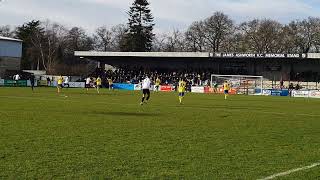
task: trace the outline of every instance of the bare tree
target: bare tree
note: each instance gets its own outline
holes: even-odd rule
[[[188,49],[194,52],[201,52],[205,50],[206,42],[205,43],[206,38],[205,33],[205,23],[202,21],[197,21],[193,23],[192,24],[188,29],[185,34],[187,43]]]
[[[313,46],[311,50],[313,52],[319,53],[320,51],[320,18],[310,17],[309,20],[311,24],[312,33],[311,37],[312,35],[312,44]]]
[[[152,49],[153,48],[152,50],[156,52],[161,52],[165,51],[166,47],[166,43],[167,35],[163,34],[158,34],[160,35],[156,35],[154,38],[153,43]]]
[[[95,42],[95,46],[97,50],[101,50],[106,51],[111,50],[112,38],[113,34],[112,33],[106,26],[102,26],[102,27],[97,28],[95,32],[94,38]]]
[[[318,18],[312,17],[307,18],[309,19],[305,19],[301,21],[297,21],[295,25],[296,25],[297,31],[297,35],[296,33],[297,38],[295,39],[297,39],[296,43],[298,44],[300,48],[303,53],[307,53],[312,51],[316,51],[316,50],[319,45],[319,34],[320,30],[319,29],[320,23],[320,19]]]
[[[297,26],[295,22],[292,22],[288,24],[283,26],[282,31],[280,37],[282,37],[278,40],[281,40],[278,42],[280,46],[279,47],[279,51],[283,53],[301,53],[303,52],[300,48],[298,41],[298,35],[297,37],[298,30]]]
[[[174,31],[166,36],[165,43],[165,48],[164,50],[168,52],[181,52],[186,51],[186,45],[184,33],[183,33],[178,30],[174,30]]]
[[[282,29],[283,31],[282,26],[279,22],[267,19],[261,20],[256,19],[251,21],[242,23],[240,26],[240,29],[242,33],[242,37],[244,40],[243,42],[245,43],[248,49],[248,51],[252,52],[261,53],[279,52],[281,48],[280,48],[279,44],[281,41]]]
[[[74,51],[86,51],[94,49],[93,45],[94,47],[93,39],[87,35],[85,30],[79,27],[73,27],[68,31],[66,39],[66,53],[71,54],[73,55]]]
[[[40,61],[42,66],[47,72],[52,73],[54,70],[55,66],[58,62],[58,51],[61,46],[65,43],[66,31],[66,30],[63,26],[56,23],[51,23],[50,21],[46,21],[41,23],[42,28],[38,30],[33,32],[31,39],[31,41],[34,47],[36,47],[37,51],[38,51],[39,55],[37,59],[37,70],[41,69],[40,68]]]
[[[163,33],[158,35],[154,38],[153,45],[153,51],[162,52],[180,52],[187,51],[185,33],[181,32],[178,30],[173,30],[172,32],[168,33]]]
[[[45,64],[43,64],[43,65],[47,71],[51,72],[55,69],[54,68],[58,62],[58,52],[61,47],[66,41],[67,30],[61,25],[54,23],[46,22],[45,25],[45,31],[46,49],[46,53],[47,55]]]
[[[223,52],[228,52],[243,53],[248,52],[248,49],[244,41],[243,35],[236,29],[235,28],[235,32],[231,35],[227,36],[226,38],[221,45],[221,50],[222,48]]]
[[[9,37],[14,37],[14,30],[12,29],[11,28],[9,25],[4,25],[6,26],[0,26],[0,36]]]
[[[125,37],[128,27],[126,25],[122,24],[117,24],[119,25],[114,26],[111,28],[112,36],[111,43],[112,41],[112,50],[115,51],[119,52],[121,50],[121,46],[124,42],[125,44]]]
[[[32,45],[28,50],[27,53],[31,55],[28,56],[33,57],[33,64],[37,61],[37,70],[39,70],[40,63],[41,61],[43,65],[47,64],[45,63],[46,59],[45,50],[44,39],[45,39],[44,35],[44,31],[42,27],[41,27],[32,31],[30,38],[30,41]],[[48,70],[46,69],[48,68],[44,67],[45,70]],[[35,65],[31,65],[33,66]]]
[[[226,39],[229,36],[233,33],[234,27],[233,21],[226,15],[224,13],[220,12],[215,12],[214,15],[208,18],[204,21],[205,25],[205,34],[207,43],[210,48],[210,51],[215,52],[219,52],[221,47],[221,45]]]

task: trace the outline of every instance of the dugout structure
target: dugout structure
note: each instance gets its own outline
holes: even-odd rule
[[[251,95],[262,95],[263,89],[263,76],[240,75],[226,75],[212,74],[211,77],[211,86],[214,88],[223,88],[223,84],[227,82],[229,83],[232,90],[233,92],[234,90],[236,94]]]

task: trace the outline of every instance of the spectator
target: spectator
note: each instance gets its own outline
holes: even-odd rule
[[[192,85],[198,84],[199,85],[205,85],[209,84],[211,77],[212,72],[208,71],[198,72],[193,70],[187,71],[188,70],[181,71],[157,69],[155,70],[149,70],[151,69],[145,70],[140,67],[120,67],[120,68],[113,71],[108,70],[108,71],[100,69],[99,67],[91,76],[95,76],[95,77],[99,76],[103,79],[112,79],[114,84],[115,83],[130,83],[135,84],[141,82],[145,74],[149,74],[151,79],[155,80],[158,77],[162,83],[160,85],[162,84],[171,85],[175,84],[179,78],[184,78],[188,81],[191,81]]]
[[[283,89],[284,87],[284,81],[282,79],[280,82],[280,89]]]
[[[18,74],[14,75],[13,77],[15,85],[16,87],[18,83],[18,82],[20,79],[20,75]]]
[[[47,77],[47,86],[51,86],[51,81],[49,77]]]
[[[289,88],[289,94],[291,98],[292,96],[292,92],[295,88],[293,84],[294,83],[290,83]]]

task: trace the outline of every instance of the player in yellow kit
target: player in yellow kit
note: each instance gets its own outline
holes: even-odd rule
[[[155,82],[155,91],[158,92],[159,91],[160,83],[161,85],[161,80],[159,78],[158,76]]]
[[[223,85],[225,97],[225,101],[226,100],[229,94],[230,86],[228,82],[229,81],[225,81]]]
[[[102,82],[101,78],[98,76],[98,78],[96,80],[96,89],[99,95],[100,91],[99,90],[101,86]]]
[[[58,79],[58,83],[57,87],[58,93],[60,93],[63,86],[62,87],[63,83],[63,79],[64,80],[62,76],[60,75]]]
[[[186,85],[186,83],[182,78],[179,82],[178,90],[179,94],[179,101],[181,105],[182,103],[182,101],[185,95]]]
[[[114,89],[113,85],[113,81],[112,78],[109,78],[108,81],[109,86],[109,90],[113,89],[112,90]]]

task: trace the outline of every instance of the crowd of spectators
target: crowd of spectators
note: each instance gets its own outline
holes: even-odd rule
[[[150,79],[154,81],[158,78],[161,80],[161,85],[174,85],[178,83],[181,78],[185,80],[190,86],[197,85],[205,86],[210,84],[211,74],[213,74],[209,71],[199,71],[193,70],[187,71],[167,70],[169,69],[162,70],[156,69],[158,70],[147,70],[140,68],[130,68],[122,67],[115,70],[106,70],[99,68],[90,76],[96,77],[100,77],[106,81],[111,78],[114,83],[123,83],[136,84],[142,81],[146,74]]]

